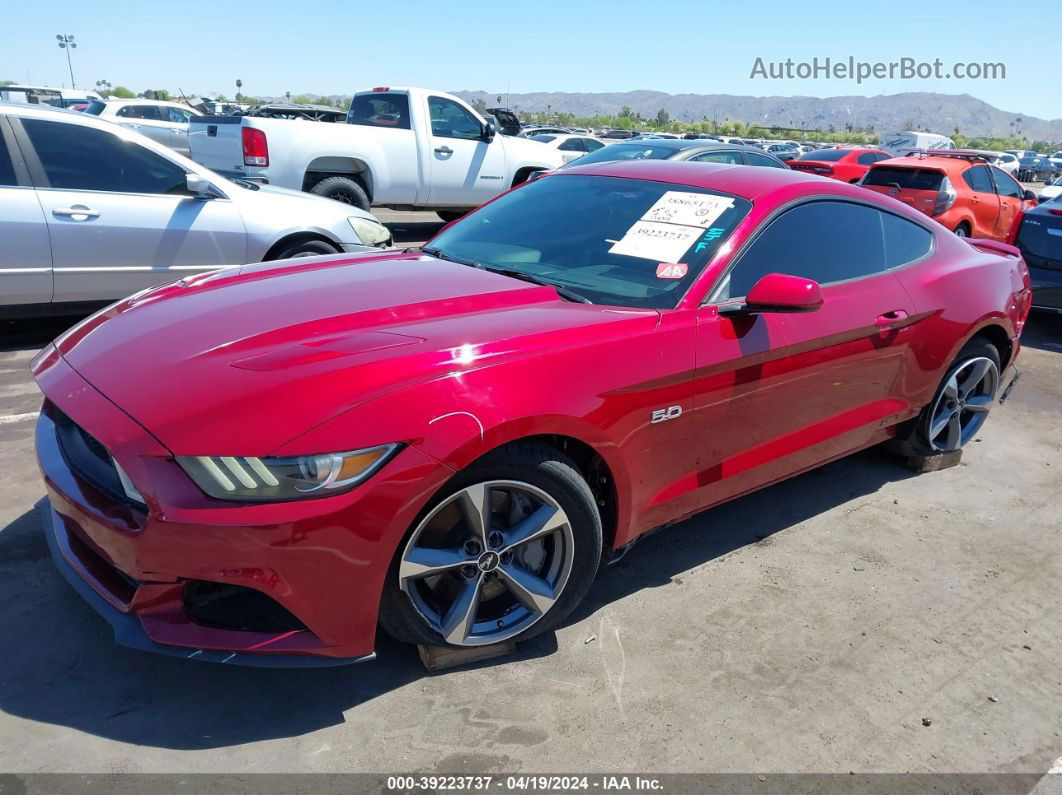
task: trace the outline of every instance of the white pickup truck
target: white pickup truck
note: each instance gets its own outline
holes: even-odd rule
[[[451,220],[515,185],[526,181],[533,173],[562,166],[562,154],[542,143],[496,134],[494,121],[486,121],[458,97],[421,88],[375,88],[354,94],[345,124],[238,116],[208,116],[193,118],[188,130],[191,159],[225,175],[307,191],[368,209],[372,205],[399,209],[433,209],[445,220]]]

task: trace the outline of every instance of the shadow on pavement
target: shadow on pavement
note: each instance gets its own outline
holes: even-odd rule
[[[109,626],[74,593],[54,569],[34,511],[25,513],[0,532],[0,636],[7,640],[0,661],[0,710],[28,720],[66,726],[104,738],[148,746],[184,750],[225,747],[268,739],[298,736],[344,722],[344,712],[426,676],[413,648],[401,645],[380,634],[376,661],[348,667],[317,669],[228,668],[217,664],[197,663],[128,650],[114,644]],[[891,458],[871,450],[697,516],[641,542],[624,561],[604,571],[570,621],[582,619],[608,604],[644,589],[669,583],[672,578],[745,545],[753,544],[821,512],[911,475]],[[519,645],[518,659],[548,656],[558,649],[555,634],[549,633]]]
[[[1034,311],[1030,316],[1022,334],[1021,343],[1025,347],[1058,353],[1062,353],[1062,315],[1039,311]],[[1019,368],[1022,362],[1019,357]]]

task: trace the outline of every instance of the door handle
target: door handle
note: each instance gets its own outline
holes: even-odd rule
[[[52,210],[53,215],[57,217],[68,217],[74,221],[84,221],[93,218],[97,218],[100,214],[98,210],[91,209],[82,205],[76,205],[66,208],[56,208]]]
[[[439,154],[452,154],[453,150],[449,147],[444,144],[443,146],[435,148],[434,151]]]
[[[878,316],[875,322],[878,327],[883,328],[887,328],[898,325],[909,317],[908,313],[905,310],[897,309],[882,314]]]

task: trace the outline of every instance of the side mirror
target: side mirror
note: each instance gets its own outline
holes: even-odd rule
[[[768,312],[809,312],[818,310],[824,302],[820,285],[813,280],[781,273],[769,273],[762,277],[749,291],[744,304],[727,307],[720,307],[720,314],[746,314]]]
[[[1033,191],[1026,189],[1024,192],[1023,199],[1027,201],[1035,201],[1037,197]]]
[[[482,132],[481,137],[483,141],[489,143],[494,139],[497,132],[496,124],[493,120],[489,119],[485,121]]]
[[[216,194],[210,181],[206,178],[194,173],[188,173],[186,176],[186,187],[189,193],[200,199],[212,199],[216,198]]]

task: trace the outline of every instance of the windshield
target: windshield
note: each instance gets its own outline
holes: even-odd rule
[[[824,150],[819,150],[807,153],[796,159],[803,161],[808,160],[820,162],[830,162],[839,160],[850,154],[852,150],[835,149],[828,149]]]
[[[429,245],[438,256],[495,269],[516,271],[563,286],[595,303],[634,307],[673,308],[752,205],[743,199],[697,187],[623,178],[558,174],[534,181],[507,194],[443,231]]]

